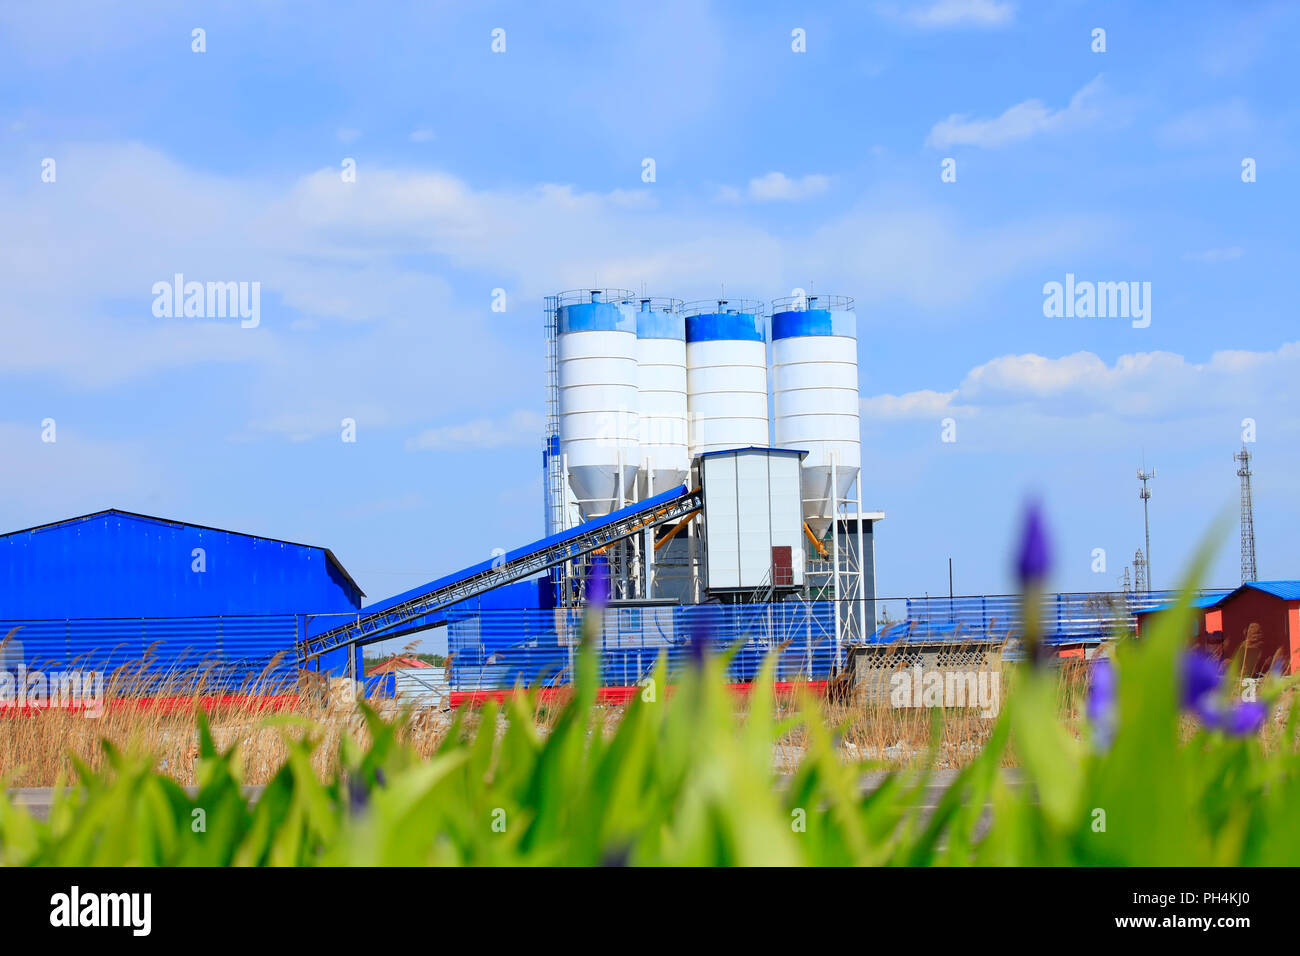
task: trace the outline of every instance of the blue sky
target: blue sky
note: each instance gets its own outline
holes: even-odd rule
[[[1135,468],[1154,464],[1152,527],[1155,584],[1169,585],[1217,514],[1231,517],[1211,583],[1237,581],[1235,452],[1245,417],[1256,420],[1256,520],[1261,577],[1300,577],[1300,330],[1296,321],[1299,9],[1287,4],[923,2],[826,4],[796,12],[776,3],[406,4],[39,4],[0,9],[0,528],[16,528],[112,506],[330,546],[375,600],[541,534],[542,296],[595,282],[694,299],[717,291],[767,300],[805,286],[858,300],[866,503],[889,514],[878,533],[879,592],[891,596],[944,592],[951,555],[959,593],[1010,590],[1008,553],[1025,496],[1042,497],[1054,532],[1059,590],[1114,589],[1143,532]],[[152,285],[180,272],[192,279],[261,283],[261,323],[154,317]],[[1065,278],[1151,283],[1151,322],[1043,316],[1043,284]],[[357,442],[341,441],[341,419],[356,419]],[[957,182],[941,182],[943,159],[956,160]],[[1242,182],[1242,159],[1256,160],[1257,182]],[[507,290],[507,312],[490,310],[495,288]],[[1107,549],[1107,572],[1091,571],[1096,547]],[[45,418],[56,420],[57,442],[40,441]],[[940,441],[944,418],[956,421],[957,441]],[[805,30],[807,52],[791,51],[792,30]],[[491,52],[493,29],[505,29],[506,52]],[[192,29],[205,30],[206,53],[192,52]],[[642,182],[643,158],[655,159],[656,181]],[[1106,52],[1091,50],[1096,27],[1106,30]],[[44,159],[55,159],[55,182],[41,181]],[[339,176],[346,158],[356,161],[355,183]]]

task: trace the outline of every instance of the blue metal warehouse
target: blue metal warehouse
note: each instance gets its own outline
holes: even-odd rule
[[[238,689],[261,675],[280,656],[268,675],[272,686],[290,684],[297,678],[296,648],[310,616],[342,614],[359,610],[364,593],[328,549],[112,509],[0,536],[0,638],[9,637],[0,650],[0,663],[9,668],[101,670],[107,672],[148,659],[145,673],[157,677],[183,669],[206,672],[210,681],[225,689]],[[321,657],[320,670],[351,673],[346,648]],[[361,674],[360,648],[354,648],[356,674]]]

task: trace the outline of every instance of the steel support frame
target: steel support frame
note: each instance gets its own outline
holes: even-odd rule
[[[702,506],[702,493],[697,489],[671,501],[600,526],[566,541],[560,542],[439,588],[383,611],[368,615],[359,612],[354,622],[336,627],[303,641],[297,648],[300,665],[340,647],[354,647],[385,639],[395,629],[415,619],[464,601],[501,586],[526,579],[542,571],[582,556],[599,548],[633,537],[647,529],[678,519]]]

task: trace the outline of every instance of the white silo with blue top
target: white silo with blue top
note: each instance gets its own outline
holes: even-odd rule
[[[688,421],[685,324],[680,300],[656,297],[642,297],[623,307],[634,312],[637,332],[638,438],[642,468],[639,478],[645,497],[680,485],[685,481],[690,465],[688,453]]]
[[[755,300],[721,299],[691,303],[684,307],[688,401],[690,420],[690,456],[742,447],[766,447],[770,444],[768,407],[766,326],[763,305]]]
[[[632,496],[640,458],[637,437],[637,340],[635,316],[621,304],[629,301],[630,293],[597,290],[580,293],[564,293],[557,297],[556,344],[559,448],[576,502],[585,519],[610,513]]]
[[[829,526],[836,501],[843,501],[861,472],[860,416],[856,324],[853,300],[845,296],[801,295],[773,301],[772,310],[773,390],[776,447],[807,450],[802,469],[802,492],[805,520],[819,539]]]

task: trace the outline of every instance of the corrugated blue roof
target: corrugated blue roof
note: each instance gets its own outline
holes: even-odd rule
[[[1242,586],[1265,592],[1285,600],[1300,600],[1300,580],[1280,580],[1278,581],[1256,581],[1248,582]]]
[[[330,563],[363,598],[365,593],[330,549],[271,537],[209,526],[114,508],[110,508],[95,512],[8,532],[0,532],[0,539],[72,526],[108,516],[119,516],[178,529],[186,528],[219,533],[321,551]]]
[[[1208,609],[1220,603],[1230,592],[1197,597],[1188,603],[1190,607],[1198,609]],[[1153,607],[1134,611],[1135,615],[1139,616],[1171,609],[1178,604],[1174,602],[1167,602]]]

